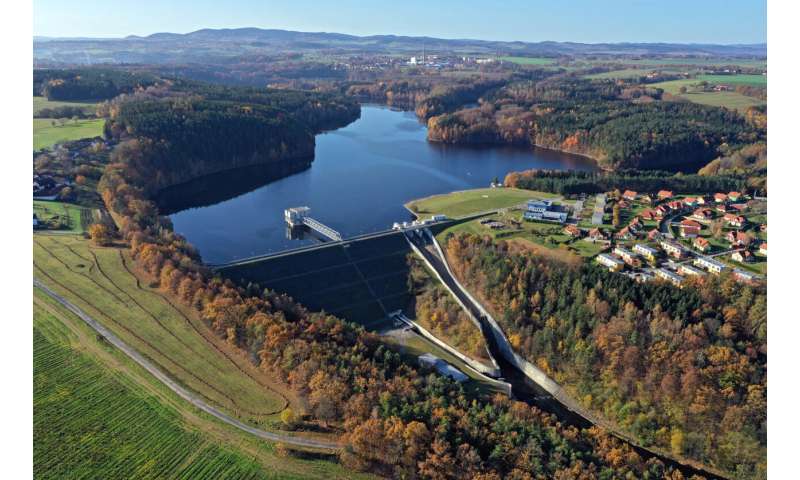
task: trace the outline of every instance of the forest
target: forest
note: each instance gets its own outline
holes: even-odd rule
[[[710,194],[722,191],[740,191],[747,187],[752,187],[745,176],[733,171],[724,171],[717,169],[713,173],[691,174],[677,174],[665,171],[624,169],[612,172],[594,172],[533,169],[520,172],[511,172],[504,178],[504,184],[509,187],[563,194],[596,193],[628,189],[637,191],[650,192],[666,189],[679,193],[695,193]]]
[[[541,146],[591,156],[605,169],[633,168],[646,169],[673,169],[686,164],[705,164],[720,154],[722,148],[741,146],[764,139],[767,132],[733,111],[685,102],[660,101],[661,90],[609,81],[592,81],[560,76],[540,80],[512,82],[482,98],[479,106],[432,117],[428,122],[428,138],[432,141],[447,143],[504,143]]]
[[[149,194],[160,187],[157,177],[141,169],[151,166],[141,160],[143,151],[124,142],[117,146],[98,186],[106,205],[118,220],[120,238],[128,243],[137,264],[152,276],[163,291],[196,310],[210,328],[223,339],[249,353],[259,367],[281,378],[308,401],[310,415],[342,434],[346,447],[340,458],[347,467],[399,478],[454,479],[458,478],[495,479],[684,479],[680,472],[653,458],[644,460],[634,449],[597,428],[581,429],[561,424],[556,418],[526,404],[500,395],[489,399],[472,395],[448,378],[418,370],[361,327],[324,313],[311,312],[284,295],[251,285],[247,289],[213,276],[202,263],[195,248],[170,228],[169,220],[160,216]],[[150,100],[138,107],[121,107],[123,119],[116,122],[180,146],[184,140],[173,127],[180,122],[158,101]],[[267,107],[216,100],[187,100],[201,107],[197,114],[187,114],[189,122],[213,122],[227,115],[244,125],[252,125],[243,110],[250,105],[256,117]],[[163,170],[184,167],[178,162],[164,162]],[[124,131],[111,126],[111,133],[122,136]],[[177,107],[179,99],[161,100]],[[289,150],[301,147],[287,144]]]
[[[449,236],[446,253],[455,273],[493,311],[515,350],[549,374],[585,406],[627,431],[645,445],[653,445],[679,456],[712,465],[739,478],[766,478],[766,374],[767,330],[766,287],[741,285],[729,274],[692,279],[690,286],[681,290],[665,283],[639,283],[588,263],[572,266],[539,256],[506,242],[465,234]]]
[[[84,100],[99,100],[112,98],[123,93],[129,93],[155,84],[159,78],[149,73],[139,73],[128,70],[114,69],[82,68],[84,69],[38,69],[33,71],[33,96],[45,96],[49,100],[71,101]]]
[[[299,162],[307,165],[314,154],[314,134],[326,129],[347,124],[358,117],[360,110],[354,100],[338,99],[326,94],[277,90],[258,91],[253,89],[201,85],[180,82],[162,87],[154,87],[132,95],[122,96],[99,107],[109,116],[105,126],[106,137],[122,142],[118,148],[120,155],[137,164],[133,170],[154,178],[146,183],[149,188],[162,189],[200,176],[237,168],[269,163],[284,164]]]

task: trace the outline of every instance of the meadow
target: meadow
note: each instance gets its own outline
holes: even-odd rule
[[[697,76],[697,81],[706,81],[715,84],[738,85],[767,86],[767,75],[738,74],[732,75],[721,75],[704,74]]]
[[[549,65],[553,64],[557,61],[553,58],[535,57],[511,56],[500,56],[499,60],[510,62],[522,65]]]
[[[90,328],[38,290],[34,290],[33,320],[34,342],[34,478],[96,478],[255,479],[352,478],[341,466],[327,458],[296,452],[279,455],[275,445],[231,428],[192,408],[124,355],[99,339]]]
[[[97,104],[94,102],[84,102],[62,101],[49,100],[45,97],[39,96],[33,96],[33,113],[35,114],[46,108],[55,108],[68,106],[71,107],[83,107],[87,109],[93,109]]]
[[[68,231],[78,234],[83,233],[91,222],[92,218],[91,210],[86,208],[66,203],[54,201],[33,200],[33,210],[40,222],[50,223],[51,222],[62,225],[61,231]]]
[[[187,388],[202,396],[210,403],[245,422],[268,430],[275,424],[281,411],[289,405],[297,412],[303,412],[302,406],[274,379],[258,369],[237,350],[218,339],[196,315],[173,301],[133,273],[133,263],[127,251],[119,248],[95,248],[80,236],[35,234],[34,239],[34,276],[91,315]]]
[[[649,86],[657,88],[662,88],[665,92],[673,95],[696,103],[713,106],[724,107],[737,110],[743,110],[749,107],[754,106],[764,105],[766,102],[753,97],[746,96],[734,91],[712,92],[694,92],[690,90],[701,80],[695,79],[686,79],[684,80],[675,80],[650,84]],[[690,91],[684,94],[680,93],[680,88],[684,86]]]
[[[513,188],[483,188],[477,189],[460,191],[418,199],[407,203],[406,207],[417,214],[418,218],[423,218],[437,214],[444,214],[451,218],[456,218],[467,215],[495,209],[512,207],[524,203],[531,198],[552,198],[558,196],[553,194]]]
[[[56,144],[66,141],[76,140],[86,138],[91,138],[102,135],[105,119],[68,120],[65,124],[59,124],[55,119],[43,119],[35,118],[33,121],[33,150],[39,150],[45,148],[49,148]]]

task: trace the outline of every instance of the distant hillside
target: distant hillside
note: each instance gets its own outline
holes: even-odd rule
[[[34,37],[34,59],[39,62],[88,63],[175,63],[216,60],[244,55],[262,55],[290,51],[322,51],[332,53],[405,53],[418,52],[424,47],[430,52],[469,54],[536,55],[548,56],[571,55],[659,55],[705,57],[767,57],[766,44],[718,45],[706,44],[632,43],[609,43],[591,44],[567,42],[513,42],[469,39],[447,39],[390,35],[357,36],[338,33],[316,32],[301,32],[273,29],[239,28],[235,29],[203,29],[185,34],[169,33],[156,33],[145,37],[131,36],[116,39],[58,38]]]

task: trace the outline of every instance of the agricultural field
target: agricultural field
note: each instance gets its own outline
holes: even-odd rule
[[[44,223],[47,229],[63,231],[69,231],[73,233],[80,234],[84,232],[92,221],[92,213],[90,209],[66,203],[54,201],[33,200],[33,211],[37,216],[40,223]]]
[[[151,360],[156,366],[213,405],[251,425],[268,429],[275,427],[280,412],[289,405],[296,412],[304,411],[302,405],[279,383],[256,367],[236,349],[219,340],[197,317],[196,313],[176,304],[157,289],[151,288],[143,275],[135,276],[133,263],[127,251],[119,248],[96,248],[80,236],[34,234],[34,276],[97,319],[127,343]]]
[[[406,207],[416,214],[420,218],[437,214],[444,214],[451,218],[457,218],[463,216],[495,209],[512,207],[523,203],[532,198],[555,198],[555,194],[512,188],[483,188],[477,189],[460,191],[418,199],[407,203]]]
[[[102,136],[105,119],[98,119],[70,120],[63,124],[53,119],[43,119],[35,118],[33,121],[33,150],[38,150],[51,147],[56,144],[61,142],[86,138]]]
[[[555,63],[556,59],[551,58],[537,57],[509,56],[502,56],[497,59],[504,61],[515,63],[521,65],[550,65]]]
[[[310,452],[289,451],[288,456],[277,454],[275,445],[231,428],[200,412],[196,411],[121,353],[98,338],[90,328],[38,290],[34,290],[33,320],[34,334],[34,478],[141,478],[260,479],[351,478],[339,465],[325,458],[314,458]]]
[[[697,76],[697,81],[706,81],[713,84],[723,84],[736,86],[737,85],[767,86],[767,75],[738,74],[734,75],[721,75],[704,74]]]
[[[720,58],[683,58],[671,57],[669,58],[626,59],[620,61],[626,64],[633,65],[658,66],[668,66],[672,65],[679,66],[685,65],[696,66],[735,66],[755,68],[766,68],[768,62],[763,59],[748,59],[734,58],[730,59]]]
[[[618,70],[587,75],[584,78],[591,79],[595,79],[599,80],[604,79],[635,79],[645,76],[653,71],[653,69],[629,68]]]
[[[33,96],[33,113],[35,114],[46,108],[55,108],[68,106],[69,107],[83,107],[88,110],[96,108],[97,103],[93,102],[83,102],[61,101],[48,100],[46,97],[38,96]]]
[[[734,91],[712,92],[697,92],[691,91],[700,80],[695,79],[684,79],[650,84],[651,87],[662,88],[665,92],[673,95],[696,103],[713,106],[724,107],[737,110],[743,110],[749,107],[754,106],[764,105],[765,102],[756,98],[747,96]],[[684,94],[680,94],[680,88],[685,86],[689,91]]]

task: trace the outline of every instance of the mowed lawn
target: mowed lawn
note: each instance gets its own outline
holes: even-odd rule
[[[95,333],[78,318],[38,290],[34,289],[33,321],[34,335],[34,476],[41,479],[84,478],[145,479],[149,478],[202,479],[246,479],[353,478],[340,465],[324,458],[302,458],[277,455],[274,444],[232,428],[193,408],[116,349],[98,338]]]
[[[263,428],[270,428],[278,418],[279,413],[289,405],[297,412],[304,410],[284,388],[254,366],[240,353],[217,338],[193,312],[171,302],[157,290],[149,287],[144,279],[138,280],[128,269],[134,267],[127,251],[115,248],[94,248],[84,237],[34,234],[34,276],[101,322],[123,340],[147,357],[162,370],[208,401],[249,424]]]
[[[66,228],[60,229],[63,231],[70,231],[78,234],[83,233],[91,219],[91,211],[86,208],[62,202],[51,201],[33,200],[33,210],[40,222],[46,222],[53,220],[61,223]]]
[[[417,214],[419,218],[437,214],[444,214],[451,218],[455,218],[484,211],[515,206],[534,198],[552,198],[558,196],[553,194],[513,188],[482,188],[455,192],[423,198],[409,202],[406,206]]]
[[[738,74],[734,75],[718,75],[705,74],[697,76],[697,80],[704,81],[715,84],[739,85],[767,86],[767,75]]]
[[[41,119],[35,118],[33,121],[33,149],[38,150],[51,147],[56,144],[66,141],[102,136],[105,119],[100,119],[70,120],[66,123],[62,125],[57,122],[53,126],[53,119]]]

